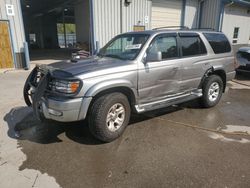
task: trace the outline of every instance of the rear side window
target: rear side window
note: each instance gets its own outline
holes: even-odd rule
[[[182,55],[183,57],[199,55],[206,54],[207,52],[204,44],[198,35],[196,36],[181,36],[180,38],[182,46]]]
[[[210,44],[215,54],[219,54],[224,53],[231,52],[231,46],[228,40],[224,34],[220,33],[203,33],[206,38]]]

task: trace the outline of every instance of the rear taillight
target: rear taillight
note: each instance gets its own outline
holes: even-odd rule
[[[239,66],[239,64],[236,57],[234,57],[234,67],[236,70]]]

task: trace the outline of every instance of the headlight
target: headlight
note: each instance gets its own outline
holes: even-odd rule
[[[80,89],[81,85],[82,85],[80,80],[73,81],[59,80],[53,80],[50,86],[50,89],[53,91],[61,93],[69,94],[73,94],[75,93]]]

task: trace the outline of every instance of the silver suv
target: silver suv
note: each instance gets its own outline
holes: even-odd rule
[[[96,56],[83,60],[73,60],[65,62],[54,63],[48,66],[36,66],[27,79],[24,88],[24,98],[28,106],[32,106],[35,114],[40,119],[50,119],[62,122],[72,122],[87,119],[91,133],[98,139],[105,142],[109,142],[117,138],[122,134],[129,122],[131,112],[140,113],[170,106],[176,104],[195,99],[200,98],[201,104],[205,107],[213,107],[218,103],[226,86],[226,82],[234,78],[235,74],[234,63],[234,57],[231,45],[223,33],[204,30],[169,30],[159,29],[149,31],[125,33],[117,36],[104,46]]]

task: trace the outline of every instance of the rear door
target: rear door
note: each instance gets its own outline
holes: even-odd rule
[[[181,80],[181,64],[178,59],[179,57],[176,33],[170,34],[162,34],[155,37],[148,48],[147,53],[152,52],[161,52],[162,56],[162,61],[156,61],[144,63],[139,63],[139,69],[138,90],[140,99],[140,103],[144,104],[143,103],[155,101],[166,98],[179,92],[180,92],[180,86],[179,84]]]
[[[180,86],[182,91],[190,91],[198,88],[199,85],[202,77],[203,77],[204,73],[209,67],[205,67],[210,65],[206,63],[207,57],[207,51],[205,46],[203,42],[198,33],[193,33],[187,32],[189,33],[179,33],[180,50],[181,54],[181,60],[179,60],[183,63],[182,76],[181,86]]]

